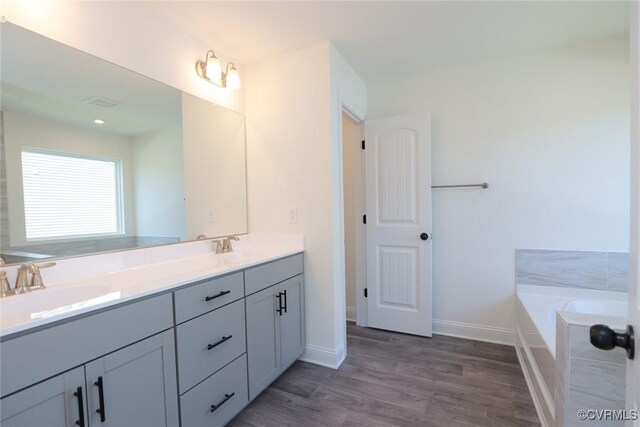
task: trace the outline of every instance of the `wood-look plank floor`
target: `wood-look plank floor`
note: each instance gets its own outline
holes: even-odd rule
[[[441,336],[425,338],[359,327],[348,324],[348,356],[340,369],[334,370],[298,361],[234,419],[229,425],[235,427],[287,426],[432,426],[437,427],[464,426],[527,427],[540,425],[513,347]]]

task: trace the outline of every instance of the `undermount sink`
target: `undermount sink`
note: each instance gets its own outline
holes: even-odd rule
[[[26,310],[29,314],[31,319],[41,319],[103,303],[120,297],[120,292],[112,292],[108,287],[100,286],[89,286],[85,287],[49,288],[34,290],[26,294],[10,296],[0,300],[0,323],[4,326],[8,323],[12,323],[14,316],[24,316]]]

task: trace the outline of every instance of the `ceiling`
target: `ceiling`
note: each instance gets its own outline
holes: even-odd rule
[[[147,3],[149,7],[164,15],[171,21],[239,63],[246,65],[328,40],[332,41],[345,58],[365,81],[393,78],[430,72],[436,69],[496,58],[521,54],[552,47],[604,38],[627,33],[629,17],[627,1],[424,1],[420,2],[390,1],[303,2],[243,1],[156,1]]]
[[[2,26],[1,49],[1,101],[3,110],[18,112],[76,126],[131,136],[153,132],[171,126],[179,125],[181,121],[181,91],[138,74],[9,23]],[[118,103],[113,108],[106,108],[87,104],[87,100],[95,97]],[[106,121],[103,125],[94,124],[94,118]]]

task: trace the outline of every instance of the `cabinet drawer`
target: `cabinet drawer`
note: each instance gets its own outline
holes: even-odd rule
[[[180,398],[181,408],[181,425],[185,427],[200,427],[223,426],[239,413],[248,402],[246,355],[243,355],[191,390]]]
[[[174,296],[176,324],[178,324],[244,297],[243,273],[239,272],[231,275],[206,281],[175,292]]]
[[[195,385],[233,360],[246,351],[245,326],[245,304],[243,299],[180,325],[176,329],[178,360],[179,384],[180,393],[184,393]]]
[[[292,277],[297,275],[303,273],[303,255],[300,254],[249,269],[245,271],[245,280],[246,296],[254,293]]]

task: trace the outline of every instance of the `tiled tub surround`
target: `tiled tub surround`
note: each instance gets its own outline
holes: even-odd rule
[[[58,260],[56,266],[42,271],[47,289],[0,299],[0,337],[6,338],[11,335],[84,314],[89,312],[158,293],[193,282],[226,274],[283,257],[304,252],[303,236],[273,235],[241,235],[239,242],[233,242],[234,251],[226,254],[214,255],[212,242],[207,240],[178,244]],[[5,269],[11,285],[15,283],[18,266],[10,266]]]
[[[517,284],[522,285],[533,285],[606,290],[628,292],[628,270],[629,266],[628,253],[612,252],[576,251],[555,250],[517,249],[516,254],[516,264]]]
[[[557,380],[570,379],[557,376],[558,362],[556,355],[561,358],[570,342],[563,336],[556,336],[556,317],[562,315],[570,319],[581,319],[583,328],[613,317],[595,313],[608,313],[619,316],[625,316],[627,294],[619,292],[546,286],[518,285],[516,314],[517,318],[516,332],[517,337],[516,349],[542,424],[549,427],[563,424],[556,424],[555,418],[559,412],[565,414],[565,400],[559,401],[556,389],[563,391],[566,386],[557,384]],[[602,352],[592,347],[588,340],[588,331],[584,336],[575,338],[571,341],[574,346],[573,355],[581,354],[591,354]],[[618,327],[620,321],[624,321],[624,317],[618,317],[618,322],[612,322],[612,326]],[[605,383],[593,389],[598,394]],[[606,406],[602,409],[614,409]],[[586,312],[580,314],[575,311]]]
[[[589,327],[595,323],[606,324],[617,330],[624,330],[627,322],[625,317],[577,313],[560,310],[557,315],[556,385],[556,413],[555,418],[557,427],[592,426],[599,425],[594,421],[581,421],[577,416],[578,410],[601,409],[621,410],[625,407],[626,354],[621,348],[610,351],[602,351],[592,346],[589,341]],[[624,421],[606,421],[601,424],[608,426],[624,426]]]

